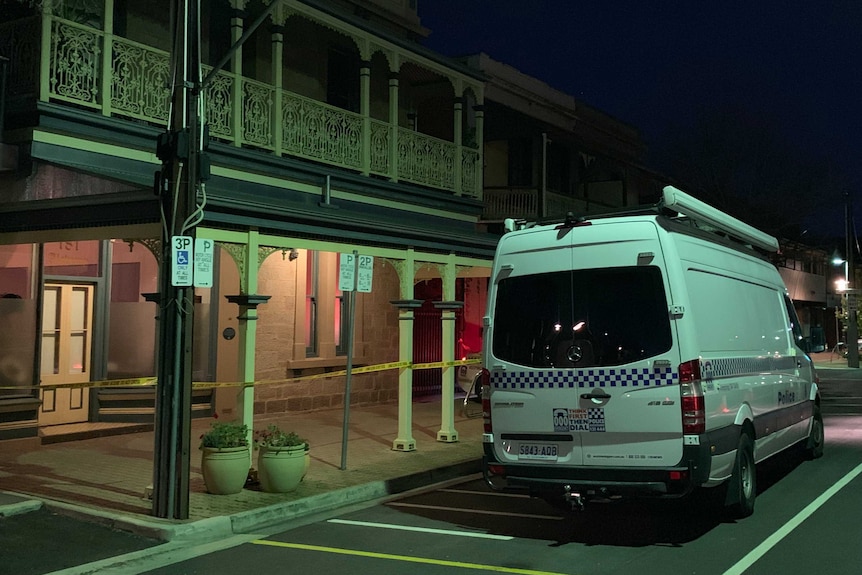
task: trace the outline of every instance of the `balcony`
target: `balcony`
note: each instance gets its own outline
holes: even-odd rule
[[[549,191],[545,195],[546,204],[544,212],[541,216],[539,212],[540,198],[540,190],[533,188],[525,188],[514,187],[510,188],[486,188],[483,195],[484,207],[481,221],[490,222],[501,222],[507,218],[524,219],[530,221],[535,221],[541,217],[564,217],[569,211],[578,214],[588,213],[590,206],[596,207],[597,203]]]
[[[437,138],[321,102],[276,86],[220,70],[204,90],[205,117],[212,138],[237,146],[256,149],[277,155],[297,157],[395,181],[408,182],[480,200],[482,193],[479,150]],[[170,53],[47,13],[0,25],[0,52],[11,59],[8,87],[11,102],[36,97],[41,101],[62,103],[91,110],[102,115],[166,127],[169,121],[170,85]],[[212,69],[204,67],[204,76]]]

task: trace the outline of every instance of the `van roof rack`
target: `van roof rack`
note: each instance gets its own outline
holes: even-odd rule
[[[677,219],[684,219],[689,221],[699,229],[719,234],[768,252],[777,252],[780,247],[776,238],[759,230],[672,186],[664,186],[662,198],[658,203],[639,206],[627,206],[609,209],[600,213],[579,215],[569,212],[562,219],[558,216],[540,219],[535,222],[529,222],[524,219],[504,219],[504,227],[506,232],[523,229],[537,225],[545,225],[560,224],[560,227],[571,227],[588,220],[625,216],[657,214]]]
[[[663,191],[663,197],[660,203],[664,209],[674,211],[687,217],[697,223],[699,227],[722,233],[732,238],[768,252],[777,252],[780,247],[776,238],[749,225],[691,196],[672,186],[664,186]]]

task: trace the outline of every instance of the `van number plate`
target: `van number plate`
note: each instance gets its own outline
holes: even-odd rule
[[[518,456],[518,460],[547,460],[556,461],[558,456],[558,446],[553,444],[533,444],[523,443],[519,445]]]

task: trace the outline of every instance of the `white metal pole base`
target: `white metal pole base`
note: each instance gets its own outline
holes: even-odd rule
[[[437,441],[442,442],[451,443],[458,442],[459,440],[458,432],[454,429],[449,431],[440,430],[437,434]]]
[[[396,438],[393,442],[392,450],[397,451],[407,452],[416,450],[416,445],[415,440],[409,439],[411,440],[400,439]]]

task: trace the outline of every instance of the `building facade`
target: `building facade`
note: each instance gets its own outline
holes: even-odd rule
[[[231,386],[195,389],[193,413],[244,417],[343,405],[344,377],[309,377],[346,369],[347,329],[355,333],[354,364],[366,366],[413,360],[414,284],[437,282],[440,301],[461,302],[437,313],[437,325],[428,325],[439,359],[454,359],[457,326],[478,315],[458,308],[484,306],[474,282],[484,281],[497,239],[475,227],[482,210],[482,81],[478,73],[421,47],[424,31],[411,2],[350,2],[207,0],[202,2],[201,51],[204,77],[229,53],[202,90],[202,119],[207,125],[209,174],[198,191],[195,236],[215,241],[214,287],[194,290],[194,381],[199,382],[267,382],[242,392]],[[17,346],[3,347],[0,436],[29,436],[46,427],[78,422],[152,422],[153,404],[152,380],[157,362],[158,278],[164,252],[160,206],[153,184],[163,167],[156,153],[156,138],[171,124],[172,60],[170,1],[49,0],[4,3],[0,53],[8,59],[3,140],[18,156],[0,175],[0,308]],[[410,368],[373,371],[356,379],[351,400],[361,404],[410,398],[412,375]],[[373,291],[357,295],[354,311],[337,287],[341,253],[374,256]],[[262,16],[263,22],[234,53],[228,50]],[[396,448],[412,449],[409,431]]]
[[[644,147],[637,130],[486,55],[453,60],[425,49],[416,3],[409,0],[202,0],[200,93],[207,168],[195,198],[194,235],[214,243],[213,286],[193,290],[193,380],[202,384],[193,389],[192,416],[257,419],[292,411],[343,406],[350,329],[354,333],[353,365],[367,369],[353,379],[351,403],[399,402],[401,417],[393,449],[412,450],[410,405],[415,394],[452,394],[455,360],[479,353],[490,262],[504,218],[534,219],[600,211],[652,201],[660,180],[639,165]],[[7,326],[0,349],[0,438],[36,435],[74,423],[105,426],[152,426],[161,316],[172,311],[161,300],[159,275],[167,270],[160,199],[166,168],[157,153],[157,140],[175,121],[171,2],[112,0],[0,0],[0,53],[7,61],[0,189],[0,313]],[[357,295],[353,310],[339,284],[343,254],[373,256],[372,290]],[[457,441],[450,413],[441,413],[440,441]],[[434,369],[411,369],[417,363],[438,364]]]

